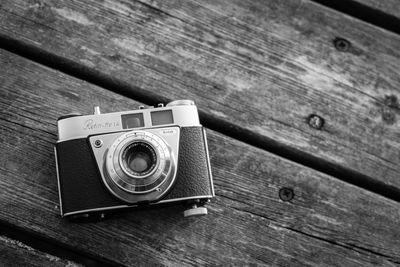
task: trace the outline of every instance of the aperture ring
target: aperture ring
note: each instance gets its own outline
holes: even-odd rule
[[[111,146],[107,154],[106,165],[106,169],[112,181],[121,189],[129,193],[140,194],[147,193],[157,189],[157,187],[164,182],[171,166],[170,157],[171,159],[170,151],[169,149],[163,140],[157,136],[148,132],[142,131],[136,131],[127,133],[117,138]],[[157,165],[152,172],[143,177],[134,176],[125,170],[121,163],[121,155],[125,148],[134,142],[144,142],[152,146],[157,155]]]

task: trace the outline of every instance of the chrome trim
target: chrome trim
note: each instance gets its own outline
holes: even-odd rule
[[[214,197],[211,195],[202,195],[200,196],[187,197],[181,198],[170,199],[164,200],[160,200],[160,201],[155,203],[151,203],[151,205],[161,204],[164,203],[168,203],[178,201],[188,200],[193,199],[202,199],[206,198],[206,199]]]
[[[55,160],[56,168],[56,172],[58,188],[59,201],[60,207],[60,213],[62,217],[63,215],[62,203],[61,194],[60,182],[59,175],[59,170],[58,166],[57,153],[56,146],[54,146]]]
[[[215,196],[214,186],[213,182],[213,178],[211,169],[211,165],[210,160],[208,146],[206,130],[203,126],[203,137],[206,151],[206,155],[208,167],[208,170],[210,179],[212,195]]]
[[[106,207],[102,208],[88,209],[84,210],[71,212],[64,214],[64,216],[67,216],[79,214],[91,212],[101,211],[117,209],[132,208],[138,207],[139,205],[122,205],[118,206]],[[157,202],[151,203],[148,205],[155,206],[158,204],[162,204],[171,202],[188,200],[193,199],[208,199],[214,197],[211,195],[203,195],[201,196],[197,196],[181,198],[171,199],[165,200],[161,200]]]
[[[138,194],[148,193],[155,190],[157,187],[142,191],[142,187],[146,187],[148,185],[152,185],[162,177],[163,181],[157,184],[161,186],[162,182],[168,178],[166,176],[174,163],[171,159],[171,150],[165,142],[158,136],[149,132],[143,131],[130,131],[118,137],[110,147],[107,153],[105,164],[108,176],[115,184],[123,190],[129,193]],[[157,165],[150,173],[143,177],[135,176],[133,174],[129,174],[121,162],[121,154],[125,148],[135,142],[143,142],[148,144],[154,149],[157,159]],[[159,197],[154,198],[158,199]]]
[[[195,105],[194,101],[185,99],[180,99],[182,100],[177,100],[169,102],[166,106],[168,107],[175,106]]]
[[[100,107],[99,106],[95,106],[94,109],[93,115],[94,113],[94,115],[98,115],[101,114]]]
[[[171,110],[173,114],[173,124],[157,125],[159,126],[166,127],[176,125],[181,127],[200,126],[197,108],[195,105],[185,105],[183,106],[179,106],[161,107],[127,111],[89,115],[78,116],[60,120],[57,122],[58,128],[58,142],[82,138],[85,138],[91,135],[104,134],[113,132],[135,130],[141,130],[154,128],[151,121],[151,112],[167,110]],[[123,129],[121,118],[121,115],[128,114],[136,114],[139,113],[143,113],[144,127],[129,129]]]
[[[125,166],[124,162],[123,155],[129,148],[132,144],[134,142],[129,143],[125,145],[120,150],[118,158],[119,163],[120,167],[125,174],[132,178],[143,179],[144,179],[150,176],[156,172],[158,168],[160,163],[158,151],[151,143],[143,140],[139,141],[139,142],[147,144],[153,151],[155,155],[156,162],[152,169],[149,169],[145,175],[141,175],[141,176],[133,174],[131,170]]]
[[[177,158],[179,154],[180,128],[175,125],[171,127],[150,128],[150,129],[135,131],[137,130],[98,135],[89,137],[89,141],[96,160],[97,165],[100,171],[102,181],[111,194],[122,200],[133,204],[142,201],[155,201],[165,195],[173,184],[176,177],[177,169]],[[167,178],[155,188],[156,190],[146,194],[133,193],[129,193],[120,189],[121,185],[115,182],[109,174],[111,169],[116,171],[114,162],[107,162],[109,156],[115,154],[115,151],[119,144],[130,138],[130,136],[124,137],[135,132],[150,134],[160,140],[157,142],[159,143],[163,142],[166,150],[168,151],[170,160],[162,166],[166,167],[159,172],[153,173]],[[94,141],[101,139],[104,143],[102,147],[98,148],[94,147]],[[112,156],[109,161],[115,159]],[[122,194],[125,198],[120,198]]]

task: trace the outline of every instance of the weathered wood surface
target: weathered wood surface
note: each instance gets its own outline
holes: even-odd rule
[[[69,60],[61,63],[61,68],[75,63],[75,67],[85,71],[92,81],[97,79],[110,89],[134,96],[152,95],[152,100],[188,98],[197,100],[205,122],[214,121],[214,125],[226,125],[226,131],[248,139],[254,139],[257,145],[285,155],[292,153],[299,160],[335,171],[344,172],[343,179],[377,181],[398,189],[400,185],[400,163],[399,99],[400,78],[398,67],[400,63],[400,37],[307,0],[271,1],[145,1],[108,0],[102,1],[33,1],[11,0],[2,2],[0,12],[0,37],[41,49],[46,61]],[[321,130],[310,127],[306,121],[310,114],[316,114],[326,120]],[[337,37],[348,39],[351,45],[346,52],[336,50],[332,41]],[[51,55],[57,55],[58,59],[52,59]]]
[[[98,223],[78,224],[68,222],[59,217],[58,202],[53,146],[56,139],[56,117],[74,111],[85,113],[91,112],[92,105],[101,105],[103,112],[127,110],[137,107],[140,103],[32,62],[0,49],[0,144],[2,148],[0,159],[0,220],[62,244],[73,250],[116,263],[131,265],[142,264],[184,265],[241,265],[318,266],[325,265],[348,266],[364,266],[371,265],[394,266],[400,263],[399,203],[384,198],[303,166],[291,162],[213,131],[208,131],[209,146],[217,198],[209,205],[209,215],[201,218],[184,219],[180,206],[148,211],[144,210],[120,214],[116,217]],[[282,202],[277,194],[282,187],[294,188],[295,198],[290,202]]]
[[[37,250],[21,242],[0,235],[0,266],[9,267],[14,267],[29,266],[36,267],[53,266],[57,267],[62,266],[75,267],[82,266],[70,261],[64,260],[57,257]]]

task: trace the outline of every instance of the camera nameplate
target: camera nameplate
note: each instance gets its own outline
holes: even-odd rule
[[[123,129],[121,117],[122,115],[126,115],[138,113],[143,113],[144,127],[133,128],[136,130],[160,127],[166,127],[176,125],[180,127],[184,127],[201,126],[198,115],[197,106],[173,106],[171,107],[165,107],[145,109],[101,114],[80,116],[63,119],[58,121],[58,142],[88,137],[88,136],[92,135],[109,133],[123,131],[128,131],[134,129]],[[150,113],[155,110],[159,111],[168,110],[172,110],[174,121],[174,123],[170,125],[164,125],[152,126],[151,117]]]

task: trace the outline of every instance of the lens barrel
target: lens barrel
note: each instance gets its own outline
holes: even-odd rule
[[[123,134],[116,139],[112,144],[106,154],[105,167],[103,181],[112,194],[122,200],[132,203],[140,201],[149,201],[156,200],[166,193],[172,184],[175,178],[176,168],[176,160],[170,148],[165,141],[156,134],[144,131],[132,131]]]
[[[137,176],[138,177],[145,176],[151,172],[156,166],[157,162],[157,158],[156,153],[154,149],[150,144],[143,142],[134,142],[127,146],[122,153],[122,162],[123,168],[127,171],[129,175]]]

